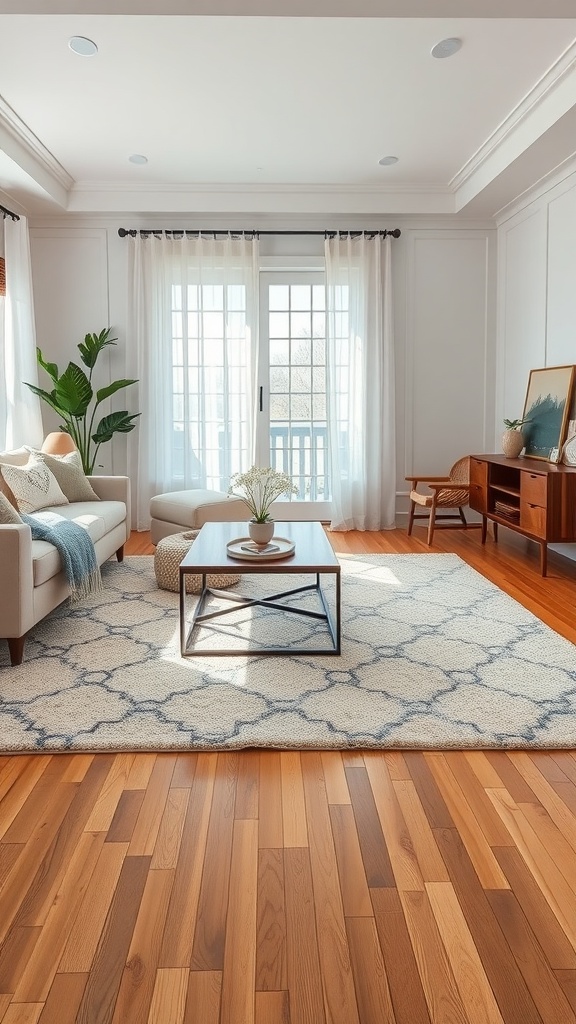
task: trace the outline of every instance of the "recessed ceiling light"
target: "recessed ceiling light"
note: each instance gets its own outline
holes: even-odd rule
[[[143,165],[148,163],[148,159],[146,156],[139,154],[133,154],[127,159],[134,164]]]
[[[82,56],[94,56],[98,51],[98,47],[93,41],[85,37],[79,36],[74,36],[69,39],[68,46],[75,53]]]
[[[390,155],[384,157],[379,160],[379,164],[383,166],[387,166],[392,165],[397,163],[399,158],[395,156]]]
[[[440,59],[449,57],[456,53],[462,46],[462,41],[460,38],[453,37],[442,40],[433,46],[430,52],[433,57]]]

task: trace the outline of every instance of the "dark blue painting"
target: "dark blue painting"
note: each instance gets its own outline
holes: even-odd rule
[[[549,459],[552,451],[560,448],[564,441],[569,404],[571,399],[575,366],[548,367],[531,371],[523,415],[524,422],[522,430],[525,441],[525,454],[530,457],[545,459]]]

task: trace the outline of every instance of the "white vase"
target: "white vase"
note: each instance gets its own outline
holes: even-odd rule
[[[262,547],[268,544],[272,539],[274,532],[275,523],[271,520],[261,523],[251,520],[248,523],[249,534],[252,541],[257,545]]]
[[[517,429],[512,428],[505,431],[502,436],[502,451],[507,458],[517,458],[524,447],[524,438],[522,432]]]

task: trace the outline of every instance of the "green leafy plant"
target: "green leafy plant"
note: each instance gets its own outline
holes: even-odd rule
[[[513,419],[515,420],[505,419],[503,421],[504,425],[509,429],[518,430],[525,423],[530,422],[529,418],[524,419]]]
[[[94,392],[92,385],[92,374],[98,358],[103,349],[116,343],[117,339],[110,337],[111,328],[106,328],[98,334],[87,334],[83,342],[78,344],[81,360],[89,371],[88,375],[75,362],[71,362],[60,376],[57,364],[44,360],[41,349],[37,347],[37,361],[52,379],[53,389],[49,392],[27,382],[28,387],[53,409],[64,421],[59,428],[71,436],[81,456],[84,471],[88,476],[93,472],[98,451],[101,445],[111,440],[115,433],[127,433],[135,428],[134,421],[141,413],[130,414],[126,411],[113,412],[102,418],[94,430],[94,424],[97,408],[118,391],[138,382],[130,379],[116,380]]]

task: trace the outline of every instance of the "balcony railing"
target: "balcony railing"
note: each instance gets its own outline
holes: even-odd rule
[[[273,468],[289,474],[298,490],[297,500],[320,501],[330,501],[330,490],[326,426],[304,426],[270,425],[270,463]]]
[[[292,498],[297,501],[331,501],[327,441],[327,430],[325,426],[273,424],[270,428],[270,464],[273,468],[288,474],[298,489],[298,495]],[[186,485],[226,491],[233,471],[230,467],[230,448],[226,442],[226,432],[219,430],[217,436],[217,447],[205,455],[203,460],[193,456],[198,473]],[[184,481],[184,457],[185,435],[181,429],[175,429],[172,453],[175,487]]]

